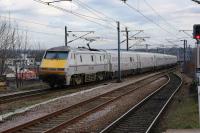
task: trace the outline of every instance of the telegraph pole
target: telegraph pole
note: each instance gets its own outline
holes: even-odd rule
[[[180,40],[184,42],[184,55],[183,68],[184,73],[185,71],[186,59],[186,50],[187,40]]]
[[[129,51],[129,32],[127,26],[125,29],[126,35],[126,39],[127,47],[127,51]]]
[[[67,26],[65,26],[65,46],[69,45],[68,44],[68,40],[67,37],[68,35]]]
[[[186,61],[186,50],[187,40],[184,40],[184,67],[185,69]]]
[[[139,31],[137,33],[129,37],[129,34],[130,30],[128,30],[127,26],[124,31],[120,31],[122,32],[126,32],[126,39],[120,42],[120,44],[124,43],[126,40],[127,48],[126,47],[127,51],[128,51],[130,47],[129,46],[129,40],[131,40],[131,38],[135,38],[133,37],[138,38],[136,37],[134,37],[142,32],[144,31],[142,30],[133,30],[135,31]]]
[[[117,25],[118,37],[118,81],[116,81],[120,83],[121,81],[121,74],[120,61],[120,49],[121,51],[120,44],[121,44],[120,39],[120,23],[121,22],[117,21]]]
[[[186,66],[186,52],[187,44],[187,40],[184,40],[184,70]]]
[[[148,44],[146,44],[146,52],[148,52]]]
[[[165,45],[163,45],[163,54],[167,53],[165,51]]]
[[[130,41],[129,37],[129,34],[130,30],[129,32],[127,27],[126,26],[124,31],[120,31],[123,32],[127,33],[126,34],[126,39],[119,43],[122,43],[126,41],[126,42],[127,47],[126,45],[127,49],[126,47],[127,51],[129,50],[129,39]]]
[[[146,50],[147,53],[148,51],[149,46],[152,46],[148,44],[145,44]]]

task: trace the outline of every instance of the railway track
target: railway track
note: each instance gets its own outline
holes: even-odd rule
[[[5,104],[10,102],[14,102],[20,100],[24,100],[24,98],[28,98],[30,97],[43,95],[51,93],[59,92],[64,91],[66,91],[66,89],[78,89],[83,88],[89,86],[93,86],[94,84],[95,83],[90,83],[92,84],[86,85],[72,86],[61,88],[53,88],[55,89],[50,88],[44,89],[40,89],[25,91],[16,92],[5,94],[0,94],[0,104]],[[102,83],[104,81],[97,83],[97,85]],[[103,83],[106,84],[106,83],[107,82]]]
[[[0,97],[0,104],[2,104],[12,102],[18,100],[20,100],[24,98],[29,97],[40,95],[50,92],[52,92],[52,89],[48,88],[50,89],[40,89],[27,91],[17,92],[6,94],[1,94]]]
[[[11,102],[20,100],[24,100],[24,98],[33,97],[33,96],[37,96],[45,94],[52,93],[60,91],[66,90],[66,88],[62,89],[61,88],[57,89],[54,89],[49,88],[45,89],[40,89],[27,91],[17,92],[6,94],[0,94],[0,104],[5,104]],[[80,85],[75,87],[73,86],[68,87],[68,89],[74,89],[85,87],[89,85]],[[157,75],[168,72],[166,70],[158,74]],[[90,86],[94,85],[96,83],[91,83]],[[102,81],[103,82],[99,82],[99,84],[104,82]],[[173,70],[172,68],[171,71]]]
[[[156,91],[147,97],[142,101],[127,112],[103,130],[102,129],[101,133],[114,133],[131,132],[136,133],[134,132],[141,133],[146,133],[150,132],[151,129],[169,102],[178,90],[180,87],[182,83],[182,79],[178,76],[174,74],[170,74],[169,77],[170,77],[170,81],[164,87],[157,91]]]
[[[52,113],[40,118],[34,120],[29,122],[9,129],[2,132],[4,133],[21,132],[19,133],[28,132],[28,133],[39,132],[48,133],[53,132],[57,132],[62,129],[69,125],[73,124],[79,120],[99,110],[103,107],[104,107],[110,103],[115,101],[123,97],[132,93],[138,89],[142,88],[142,87],[151,83],[164,76],[163,74],[159,74],[157,75],[146,79],[130,85],[128,85],[125,87],[119,88],[110,92],[103,94],[88,100],[79,103],[63,109]]]

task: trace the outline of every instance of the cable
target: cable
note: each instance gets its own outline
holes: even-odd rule
[[[144,0],[145,4],[150,8],[151,8],[152,11],[156,14],[168,25],[172,28],[176,30],[177,32],[178,30],[178,29],[172,25],[163,17],[149,4],[146,0]]]
[[[106,25],[104,25],[98,22],[91,20],[89,19],[94,19],[104,21],[106,21],[98,18],[93,17],[78,13],[70,11],[60,7],[56,6],[52,4],[48,4],[45,2],[41,0],[34,0],[32,1],[39,2],[40,3],[54,8],[68,13],[76,16],[83,19],[91,22],[99,25],[107,28],[109,27],[110,28],[114,28]]]
[[[22,22],[34,24],[43,26],[47,27],[45,26],[52,28],[60,29],[63,30],[63,28],[57,26],[49,25],[41,23],[34,21],[30,21],[22,19],[12,17],[8,17],[4,16],[1,15],[0,17],[2,17],[8,19],[12,19],[14,21],[18,20],[16,21],[22,21]],[[32,32],[33,33],[37,33],[46,35],[55,36],[55,35],[58,36],[64,36],[62,35],[52,33],[42,32],[29,30],[21,28],[18,28],[18,30]]]
[[[58,8],[61,9],[66,12],[74,15],[79,15],[85,17],[94,19],[103,21],[107,21],[106,20],[97,18],[95,17],[90,16],[79,13],[68,10],[64,9],[60,7]],[[48,4],[48,3],[41,0],[32,0],[43,4],[44,4],[48,6],[50,6],[55,8],[59,7],[52,4]]]
[[[87,8],[85,9],[93,12],[95,12],[93,13],[100,17],[104,16],[106,18],[114,22],[115,22],[119,21],[113,18],[108,16],[102,12],[99,11],[91,7],[83,2],[79,0],[72,0],[74,1],[80,5],[81,6],[85,8]],[[128,26],[122,23],[119,23],[125,27],[129,27]],[[136,30],[132,28],[131,30]],[[100,16],[101,15],[103,16]]]
[[[103,16],[106,18],[110,19],[112,22],[116,22],[116,20],[114,20],[114,19],[107,16],[103,13],[96,10],[90,7],[86,4],[78,0],[74,0],[78,5],[82,7],[96,16],[102,19],[104,19],[102,16]],[[107,22],[114,27],[117,27],[111,23],[109,23],[111,21],[107,20],[106,19]],[[100,14],[102,15],[101,17]]]
[[[42,32],[30,30],[25,29],[21,28],[16,28],[16,30],[19,30],[27,32],[37,33],[47,35],[53,36],[57,36],[61,37],[62,36],[63,38],[64,35],[52,33]]]
[[[116,20],[112,18],[97,10],[93,8],[92,8],[83,2],[82,2],[79,0],[73,0],[76,2],[83,7],[84,7],[90,11],[95,12],[93,13],[100,17],[102,18],[102,17],[103,16],[111,20],[114,22],[116,22]],[[99,14],[103,15],[101,16]]]
[[[61,29],[63,30],[64,29],[58,26],[49,25],[41,23],[34,21],[26,20],[18,18],[10,17],[8,17],[0,15],[0,19],[2,17],[7,19],[11,19],[15,21],[15,20],[18,21],[22,21],[22,22],[34,24],[43,26],[52,28]]]
[[[99,11],[95,9],[90,7],[86,4],[82,2],[79,0],[75,0],[73,1],[78,1],[86,6],[92,10],[100,14],[113,21],[114,22],[116,22],[119,21],[115,19],[108,16],[102,12]],[[119,23],[125,27],[129,27],[128,26],[122,23]]]
[[[176,35],[170,32],[158,24],[148,17],[144,15],[144,14],[134,7],[130,5],[127,3],[125,3],[128,7],[137,12],[142,16],[155,25],[164,31],[173,36],[175,35],[176,37]]]
[[[18,28],[11,28],[14,29],[19,30],[27,32],[37,33],[46,35],[55,36],[64,36],[64,35],[52,33],[43,32],[30,30],[17,27]]]
[[[180,33],[182,31],[183,33],[192,39],[193,39],[193,36],[185,31],[189,31],[191,30],[180,30]]]
[[[191,1],[198,3],[196,4],[200,4],[200,1],[198,0],[193,0]]]

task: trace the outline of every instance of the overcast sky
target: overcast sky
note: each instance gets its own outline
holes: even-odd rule
[[[117,36],[116,21],[120,21],[122,31],[127,26],[130,31],[130,36],[138,32],[133,30],[144,30],[144,32],[136,36],[141,37],[151,37],[145,41],[147,42],[141,42],[141,40],[134,41],[130,41],[130,45],[134,44],[138,45],[147,44],[156,47],[162,44],[170,47],[173,44],[168,42],[165,39],[172,40],[174,44],[181,46],[183,42],[180,42],[181,39],[188,39],[190,45],[194,47],[194,41],[187,35],[178,30],[192,30],[193,24],[200,23],[200,6],[190,0],[127,0],[127,4],[125,4],[119,0],[72,0],[72,2],[64,2],[56,3],[55,6],[68,10],[68,13],[31,0],[0,0],[0,15],[2,19],[9,18],[14,25],[18,25],[19,30],[23,31],[27,31],[31,45],[35,45],[40,42],[42,48],[47,48],[64,45],[64,26],[68,26],[68,30],[76,31],[79,30],[86,31],[91,30],[96,32],[87,37],[101,37],[95,42],[91,43],[91,47],[104,49],[109,48],[117,48]],[[68,45],[73,47],[82,46],[86,46],[87,41],[79,40]],[[86,5],[100,12],[98,14],[91,10],[85,10]],[[74,38],[72,33],[70,33],[68,40],[70,40]],[[121,32],[121,40],[125,39],[125,34]],[[81,15],[82,17],[74,15],[69,12],[75,13]],[[85,33],[75,33],[76,37]],[[188,31],[186,32],[192,35],[192,31]],[[122,44],[122,47],[125,48],[126,44]],[[136,11],[129,7],[135,7]],[[87,15],[88,20],[84,19]],[[144,16],[139,13],[140,11]]]

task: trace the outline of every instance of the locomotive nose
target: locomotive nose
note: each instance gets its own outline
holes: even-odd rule
[[[66,80],[65,75],[65,68],[67,64],[67,61],[65,60],[50,60],[44,59],[42,62],[40,69],[40,71],[39,78],[45,82],[49,83],[51,87],[52,86],[61,84],[65,84]]]
[[[42,61],[41,68],[53,68],[60,69],[64,69],[67,63],[67,61],[65,60],[53,60],[45,59]]]

